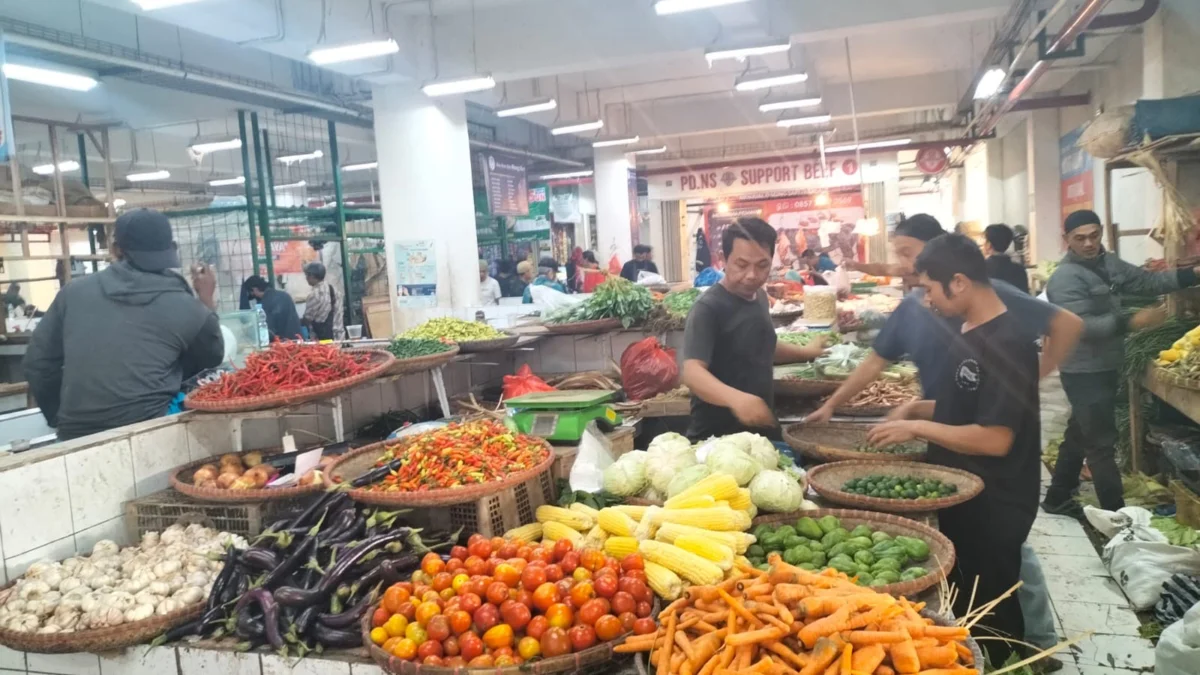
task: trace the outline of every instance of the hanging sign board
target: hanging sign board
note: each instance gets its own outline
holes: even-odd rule
[[[940,174],[946,170],[948,166],[948,158],[945,150],[934,147],[927,147],[919,150],[916,159],[916,163],[919,170],[926,175],[936,175]]]
[[[494,216],[523,216],[529,213],[529,206],[525,166],[517,161],[503,155],[491,153],[480,153],[479,160],[482,169],[490,214]]]
[[[1094,192],[1093,159],[1086,151],[1077,145],[1084,127],[1081,126],[1060,138],[1060,170],[1061,212],[1062,218],[1077,210],[1090,210],[1094,208]]]
[[[712,199],[735,195],[787,191],[807,191],[856,186],[861,182],[870,183],[899,181],[899,170],[896,153],[862,154],[862,168],[852,153],[829,154],[823,163],[818,156],[792,159],[736,162],[725,166],[656,168],[646,171],[649,199],[656,200]]]
[[[422,308],[435,307],[437,303],[437,281],[436,242],[432,240],[409,240],[396,242],[394,246],[394,257],[397,300],[398,306],[402,308]]]

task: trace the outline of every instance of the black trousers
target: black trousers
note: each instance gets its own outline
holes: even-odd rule
[[[1032,524],[1032,514],[1023,514],[995,503],[986,491],[971,501],[939,512],[939,529],[954,543],[957,559],[949,580],[957,586],[958,593],[954,608],[955,617],[961,617],[1002,595],[1019,582],[1021,570],[1021,547],[1027,537]],[[1018,594],[1014,591],[978,623],[988,629],[981,634],[996,635],[1017,640],[1025,640],[1024,621]],[[1007,642],[988,640],[981,643],[994,667],[999,668],[1011,655],[1013,648]],[[976,592],[972,606],[972,588]]]
[[[1063,387],[1072,409],[1064,439],[1060,447],[1051,485],[1047,492],[1046,501],[1055,504],[1061,503],[1072,497],[1079,487],[1079,475],[1086,457],[1101,508],[1114,511],[1124,506],[1122,483],[1115,456],[1115,445],[1117,438],[1115,411],[1119,374],[1114,371],[1095,373],[1061,373]]]

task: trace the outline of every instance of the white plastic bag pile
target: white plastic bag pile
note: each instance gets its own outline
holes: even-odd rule
[[[1193,549],[1170,545],[1164,535],[1150,525],[1151,512],[1141,507],[1125,507],[1116,512],[1107,511],[1088,506],[1084,510],[1088,521],[1110,540],[1103,549],[1102,558],[1114,580],[1119,584],[1136,610],[1151,609],[1161,596],[1163,584],[1175,573],[1200,575],[1200,553]]]

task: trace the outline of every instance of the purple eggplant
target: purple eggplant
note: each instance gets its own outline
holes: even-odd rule
[[[233,611],[240,624],[242,613],[249,613],[248,609],[250,605],[257,604],[261,609],[263,617],[262,622],[264,630],[264,636],[274,649],[282,649],[285,643],[280,631],[279,620],[279,606],[269,590],[263,588],[258,588],[244,594],[235,607]]]
[[[324,576],[314,588],[302,589],[294,587],[282,587],[275,591],[275,597],[282,604],[290,606],[301,606],[306,607],[324,600],[337,589],[346,573],[364,558],[374,551],[382,550],[390,544],[397,543],[415,533],[409,528],[401,528],[377,536],[363,542],[343,556],[339,556],[335,565],[326,571]]]

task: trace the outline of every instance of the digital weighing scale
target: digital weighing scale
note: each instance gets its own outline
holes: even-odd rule
[[[594,420],[602,420],[612,425],[620,424],[623,420],[608,403],[614,398],[614,392],[605,390],[570,390],[562,391],[537,392],[510,399],[505,402],[510,415],[523,433],[558,442],[579,442],[588,423]]]

